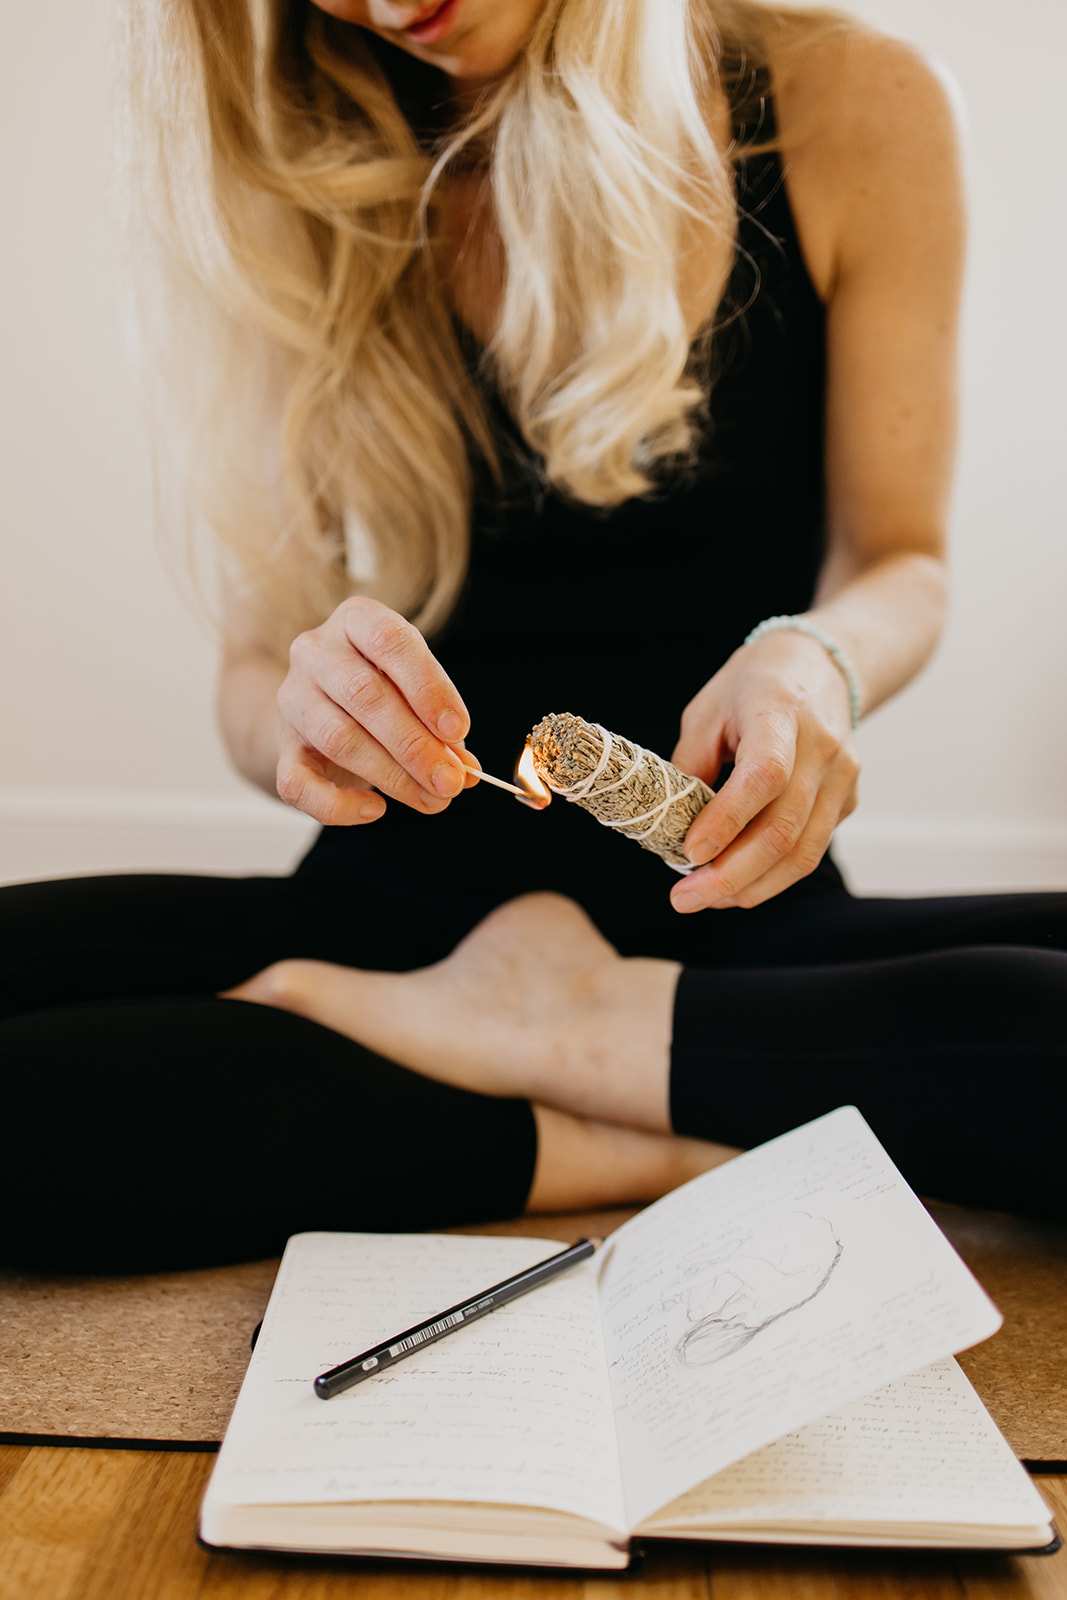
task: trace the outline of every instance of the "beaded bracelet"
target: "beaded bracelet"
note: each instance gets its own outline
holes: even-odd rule
[[[849,697],[850,723],[853,729],[857,728],[861,715],[861,698],[857,677],[851,661],[841,645],[816,625],[803,616],[793,615],[771,616],[760,623],[745,637],[744,644],[751,644],[771,632],[781,630],[798,631],[814,639],[826,650],[844,677]]]

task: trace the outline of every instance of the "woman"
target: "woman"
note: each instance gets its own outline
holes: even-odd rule
[[[12,1224],[6,1255],[80,1265],[161,1264],[267,1252],[301,1227],[398,1228],[650,1197],[742,1146],[850,1099],[860,1105],[913,1184],[950,1199],[1058,1213],[1067,981],[1067,896],[909,902],[852,900],[825,851],[856,797],[852,723],[906,684],[932,652],[941,620],[962,226],[954,118],[942,84],[910,50],[833,18],[729,0],[328,0],[276,0],[265,22],[231,0],[191,0],[167,9],[130,3],[128,45],[148,214],[167,345],[186,359],[203,501],[229,552],[220,718],[237,768],[325,826],[292,880],[111,879],[5,890],[2,1037],[26,1127],[48,1082],[52,1173],[38,1210]],[[670,885],[662,865],[560,803],[536,816],[476,782],[468,766],[506,773],[534,721],[565,708],[604,723],[720,786],[686,840],[694,872]],[[28,1192],[41,1150],[26,1139],[21,1191]],[[1021,1059],[1027,1084],[1005,1094],[1005,1066]]]

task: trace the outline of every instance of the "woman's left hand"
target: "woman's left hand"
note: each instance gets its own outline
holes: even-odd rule
[[[677,911],[757,906],[813,871],[824,855],[837,824],[855,808],[859,763],[851,741],[849,696],[844,677],[822,645],[802,632],[779,630],[737,650],[685,709],[673,763],[711,784],[724,763],[733,762],[734,772],[689,828],[684,850],[698,868],[673,887],[670,900]]]

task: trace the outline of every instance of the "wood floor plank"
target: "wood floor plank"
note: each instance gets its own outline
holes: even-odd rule
[[[137,1469],[128,1481],[122,1502],[103,1523],[86,1553],[86,1564],[77,1600],[191,1600],[199,1594],[210,1557],[195,1541],[199,1505],[214,1456],[194,1453],[137,1453]]]
[[[1039,1490],[1048,1504],[1061,1536],[1067,1539],[1067,1474],[1050,1474],[1034,1478]]]
[[[980,1563],[972,1555],[960,1559],[961,1575],[967,1600],[1067,1600],[1067,1573],[1062,1566],[1053,1566],[1056,1557],[998,1557]]]
[[[501,1569],[487,1569],[483,1572],[473,1572],[468,1569],[455,1579],[455,1585],[440,1595],[440,1600],[558,1600],[582,1600],[588,1586],[585,1577],[572,1575],[554,1575],[550,1573],[523,1573],[510,1576]],[[412,1591],[408,1590],[405,1600],[412,1600]]]
[[[19,1469],[29,1452],[29,1446],[0,1445],[0,1495],[2,1495],[11,1479]]]
[[[7,1591],[23,1600],[80,1600],[86,1554],[103,1522],[120,1506],[137,1467],[136,1452],[34,1447],[30,1450],[0,1497],[0,1568]]]
[[[583,1600],[708,1600],[711,1594],[708,1572],[708,1549],[699,1545],[679,1544],[663,1547],[650,1541],[634,1571],[615,1579],[604,1577],[591,1578],[583,1585]]]
[[[954,1552],[890,1551],[851,1551],[846,1562],[838,1555],[837,1600],[965,1600],[965,1593],[959,1571],[958,1558]]]
[[[401,1563],[358,1563],[203,1551],[195,1541],[198,1504],[213,1458],[202,1455],[0,1446],[0,1592],[26,1600],[349,1600],[358,1591],[359,1600],[645,1600],[836,1600],[1067,1600],[1067,1549],[1051,1557],[780,1549],[773,1547],[649,1547],[640,1569],[624,1577],[537,1574]],[[1067,1479],[1050,1477],[1039,1481],[1061,1526],[1067,1529]]]

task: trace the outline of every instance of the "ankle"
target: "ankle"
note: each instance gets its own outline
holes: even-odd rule
[[[538,1143],[534,1176],[524,1209],[528,1212],[592,1209],[612,1205],[638,1204],[652,1201],[737,1153],[733,1148],[636,1128],[624,1127],[534,1104]]]

